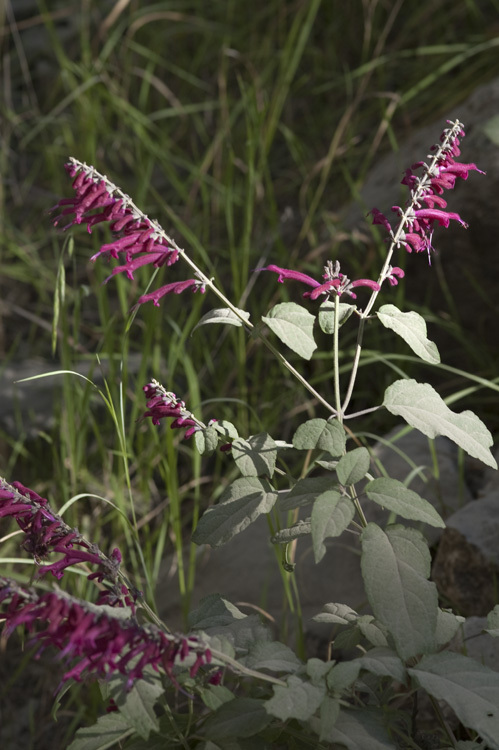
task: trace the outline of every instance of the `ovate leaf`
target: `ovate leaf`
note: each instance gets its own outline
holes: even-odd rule
[[[325,491],[315,502],[312,510],[311,523],[311,529],[315,562],[318,563],[324,556],[326,549],[324,542],[325,538],[340,536],[352,521],[355,511],[353,503],[349,498],[342,496],[339,492],[333,491]]]
[[[218,433],[213,426],[210,426],[205,429],[194,432],[194,438],[197,450],[202,455],[211,455],[217,448],[219,437]]]
[[[303,665],[296,655],[293,650],[284,644],[276,641],[270,642],[259,642],[252,645],[248,655],[245,660],[245,666],[255,670],[268,670],[272,672],[283,672],[290,673],[295,672]]]
[[[327,452],[334,456],[342,456],[346,442],[346,437],[344,427],[335,419],[327,420],[316,418],[307,421],[298,427],[292,439],[293,446],[297,449],[303,450],[316,449],[322,450]]]
[[[292,302],[276,304],[262,319],[266,324],[280,339],[284,343],[296,353],[308,361],[317,347],[313,335],[314,316],[304,308]]]
[[[433,697],[445,700],[450,706],[465,727],[475,730],[492,750],[499,750],[499,673],[494,671],[474,660],[461,654],[446,651],[424,657],[415,668],[408,669],[409,674]]]
[[[313,715],[320,705],[325,695],[325,686],[313,685],[312,683],[303,681],[299,677],[292,675],[287,679],[287,687],[278,685],[273,687],[274,693],[273,697],[265,702],[265,707],[268,713],[284,721],[291,719],[295,719],[299,721],[305,721]]]
[[[363,656],[358,659],[362,668],[373,674],[380,676],[389,676],[401,683],[406,683],[407,677],[405,666],[399,657],[392,649],[385,647],[378,647],[370,650]]]
[[[339,603],[329,603],[325,604],[322,612],[312,618],[314,621],[346,625],[356,621],[358,617],[357,612],[347,605]]]
[[[499,637],[499,605],[495,605],[493,609],[487,616],[487,623],[488,627],[485,632],[489,633],[493,637]]]
[[[401,416],[411,425],[429,437],[434,438],[439,435],[443,435],[454,441],[470,455],[482,461],[493,468],[497,468],[497,464],[489,449],[493,442],[491,434],[479,418],[472,411],[465,411],[458,414],[450,410],[432,386],[426,383],[419,383],[411,379],[405,379],[397,381],[386,389],[383,404],[392,414]]]
[[[242,318],[248,322],[250,318],[250,313],[243,310],[238,309],[238,312],[241,318],[228,308],[222,308],[213,310],[205,314],[194,327],[193,332],[200,327],[208,324],[217,323],[221,323],[239,327],[243,326]]]
[[[251,436],[246,440],[239,438],[235,439],[232,443],[232,455],[238,468],[244,476],[252,477],[265,475],[272,477],[274,473],[277,454],[277,448],[275,443],[271,436],[266,433],[262,433]]]
[[[330,477],[307,477],[298,481],[289,492],[279,497],[279,510],[286,511],[305,506],[313,502],[325,491],[338,486]]]
[[[361,567],[367,595],[376,618],[387,627],[393,637],[398,654],[405,660],[417,655],[434,652],[436,644],[435,633],[437,624],[438,598],[435,584],[428,581],[431,560],[429,550],[422,536],[417,530],[398,526],[391,527],[385,532],[375,524],[369,523],[362,533],[362,544]]]
[[[413,491],[409,489],[400,481],[389,478],[379,478],[372,481],[364,488],[369,499],[381,506],[407,519],[421,521],[435,527],[445,528],[445,523],[432,505]]]
[[[192,539],[196,544],[208,544],[215,547],[225,543],[238,533],[246,528],[262,514],[270,512],[277,499],[277,494],[269,483],[256,477],[244,477],[234,481],[223,493],[217,505],[205,511],[193,534]]]
[[[345,486],[354,484],[362,479],[369,470],[370,458],[369,453],[365,447],[359,447],[345,454],[340,460],[337,465],[336,470],[339,482]]]
[[[380,322],[386,327],[391,329],[404,339],[414,352],[425,361],[431,363],[436,364],[440,362],[440,356],[437,348],[435,344],[427,338],[427,331],[425,319],[414,311],[402,313],[396,306],[390,304],[382,305],[377,314]]]
[[[333,301],[327,301],[322,303],[319,309],[318,317],[319,325],[322,331],[327,334],[334,334],[335,305]],[[339,302],[338,326],[341,327],[349,318],[356,308],[357,306]]]

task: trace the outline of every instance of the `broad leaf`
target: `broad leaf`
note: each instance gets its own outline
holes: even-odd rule
[[[319,707],[325,695],[325,686],[314,685],[309,682],[305,682],[296,676],[292,675],[287,679],[287,687],[277,685],[273,687],[274,693],[273,697],[265,702],[265,707],[268,713],[284,721],[290,719],[294,719],[300,721],[306,721],[312,716]]]
[[[499,673],[494,671],[474,660],[461,654],[446,651],[424,657],[415,668],[408,669],[409,674],[433,697],[444,700],[453,710],[463,725],[476,731],[492,750],[499,750]]]
[[[299,521],[291,527],[282,529],[275,534],[271,539],[272,544],[284,544],[293,541],[294,539],[309,535],[311,532],[311,523],[309,519]]]
[[[385,532],[375,524],[369,523],[362,533],[362,546],[361,567],[367,595],[376,618],[387,627],[393,638],[399,655],[405,660],[417,655],[432,653],[436,646],[435,633],[437,622],[438,598],[435,584],[428,581],[431,562],[429,550],[422,536],[417,530],[398,526],[391,527]]]
[[[333,743],[334,749],[339,745],[350,750],[396,750],[396,746],[390,739],[386,730],[381,721],[381,711],[357,710],[346,709],[342,707],[334,725],[326,735],[318,721],[313,720],[312,725],[321,735],[321,739]]]
[[[225,703],[205,721],[202,730],[202,735],[214,741],[237,737],[250,737],[258,733],[270,723],[271,718],[265,709],[265,705],[262,700],[251,698],[237,698]]]
[[[113,712],[100,717],[95,724],[89,727],[84,727],[77,730],[75,738],[68,747],[68,750],[105,750],[112,747],[120,740],[125,738],[134,732],[127,723],[124,717],[120,713]]]
[[[370,500],[404,518],[423,522],[435,527],[445,528],[445,523],[432,505],[413,491],[409,489],[400,481],[389,478],[378,478],[368,483],[364,490]]]
[[[414,311],[402,313],[396,306],[390,304],[382,305],[377,314],[379,320],[385,327],[389,328],[402,337],[415,353],[425,361],[434,364],[440,363],[440,356],[437,348],[435,344],[427,338],[427,331],[425,319]]]
[[[325,451],[331,454],[331,456],[342,456],[345,448],[346,440],[345,430],[341,424],[335,419],[326,420],[318,418],[308,420],[297,428],[292,440],[294,448],[302,450],[317,449]]]
[[[322,612],[312,618],[314,621],[346,625],[356,621],[358,617],[357,612],[345,604],[339,603],[326,603]]]
[[[450,410],[432,386],[426,383],[419,383],[411,379],[405,379],[397,381],[386,389],[383,404],[392,414],[402,416],[409,424],[431,438],[441,435],[448,437],[473,457],[477,458],[493,468],[497,469],[497,464],[489,449],[493,442],[491,434],[480,419],[472,411],[465,411],[458,414]]]
[[[339,537],[352,521],[355,511],[353,503],[350,499],[343,496],[338,492],[334,491],[325,491],[315,502],[312,510],[311,521],[311,529],[315,562],[319,563],[326,551],[324,540],[330,537]]]
[[[322,331],[327,334],[334,334],[335,305],[334,301],[327,301],[322,303],[319,309],[318,317],[319,325]],[[338,326],[341,327],[349,318],[356,308],[357,306],[339,302],[339,307]]]
[[[493,637],[499,637],[499,605],[495,605],[493,609],[487,616],[487,623],[488,627],[485,632],[489,633]]]
[[[465,618],[461,616],[456,615],[452,612],[439,609],[437,619],[436,640],[438,648],[447,644],[454,636],[462,623],[465,622]]]
[[[325,491],[338,486],[330,477],[321,477],[307,477],[297,481],[293,488],[287,493],[279,496],[278,506],[281,511],[285,511],[292,510],[299,507],[303,507],[312,503]]]
[[[194,433],[194,438],[196,447],[200,455],[211,455],[217,448],[219,440],[219,433],[212,425],[203,430],[200,430]]]
[[[156,672],[150,667],[144,671],[144,678],[135,681],[131,689],[127,690],[126,685],[126,680],[121,676],[112,679],[108,684],[109,696],[114,699],[121,715],[125,718],[126,722],[144,739],[148,739],[150,732],[159,732],[159,724],[154,709],[155,702],[164,693],[164,689]]]
[[[387,631],[386,626],[383,625],[370,615],[358,616],[357,622],[357,626],[364,638],[370,642],[374,647],[385,647],[388,645],[387,636]]]
[[[353,683],[357,680],[361,667],[361,659],[354,659],[347,661],[341,662],[337,664],[331,669],[328,672],[326,680],[327,686],[329,690],[341,693],[353,685]]]
[[[245,529],[261,515],[270,512],[277,499],[277,493],[267,481],[254,477],[244,477],[234,481],[223,493],[218,504],[206,510],[199,522],[192,536],[192,541],[198,544],[208,544],[213,547],[220,546]]]
[[[230,438],[234,439],[238,437],[238,432],[236,428],[230,421],[224,420],[219,420],[213,424],[213,428],[224,438]]]
[[[248,654],[244,661],[245,666],[255,670],[268,670],[272,672],[283,672],[290,673],[295,672],[303,665],[294,652],[294,651],[284,644],[276,641],[260,642],[252,645]]]
[[[407,680],[407,676],[405,667],[399,656],[391,649],[386,647],[372,648],[363,656],[358,659],[362,669],[379,676],[389,676],[401,683],[405,684]]]
[[[204,597],[198,606],[190,611],[188,617],[188,621],[189,629],[204,630],[214,627],[230,625],[235,620],[245,619],[248,616],[240,610],[234,604],[223,598],[220,594],[214,593]]]
[[[234,693],[226,687],[222,685],[208,685],[200,690],[200,696],[206,706],[212,711],[216,711],[224,704],[235,698]]]
[[[319,738],[321,742],[325,740],[327,741],[331,733],[338,718],[340,710],[340,703],[339,699],[326,696],[323,701],[320,707],[319,734]]]
[[[359,447],[345,454],[339,461],[336,468],[336,472],[340,483],[345,486],[351,485],[359,481],[365,476],[369,469],[370,461],[369,451],[363,447]]]
[[[234,326],[240,327],[244,325],[241,319],[242,317],[247,323],[250,318],[250,313],[240,309],[237,310],[241,318],[228,308],[219,308],[211,311],[205,314],[194,327],[193,332],[200,327],[208,324],[219,323],[228,324]]]
[[[313,335],[314,317],[309,311],[293,302],[276,304],[262,319],[266,324],[280,339],[284,343],[296,353],[308,361],[317,347]]]
[[[271,436],[266,433],[261,433],[256,435],[251,436],[246,440],[239,438],[235,439],[232,444],[232,455],[238,468],[244,476],[252,477],[259,476],[265,476],[272,477],[274,473],[277,454],[277,448],[275,443]]]

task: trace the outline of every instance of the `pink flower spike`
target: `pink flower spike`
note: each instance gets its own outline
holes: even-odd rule
[[[371,214],[373,218],[373,224],[383,225],[390,234],[392,230],[392,228],[389,221],[385,215],[380,211],[376,208],[374,208],[368,212],[368,215]]]
[[[313,287],[319,287],[320,283],[304,273],[288,269],[284,269],[274,265],[270,265],[266,267],[257,269],[255,271],[271,271],[279,274],[278,279],[279,283],[283,283],[285,279],[291,279],[299,281]]]
[[[376,282],[372,280],[364,279],[360,279],[355,281],[351,282],[351,286],[352,288],[356,287],[361,286],[367,287],[374,291],[380,291],[380,285]]]
[[[400,267],[393,267],[389,266],[386,277],[392,287],[398,284],[398,279],[404,278],[405,272]]]

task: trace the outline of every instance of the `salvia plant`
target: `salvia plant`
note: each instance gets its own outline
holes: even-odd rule
[[[386,256],[377,279],[350,279],[337,260],[327,261],[322,277],[270,264],[254,271],[277,274],[277,281],[305,291],[306,306],[291,301],[275,305],[259,322],[229,301],[196,262],[124,193],[96,169],[72,158],[65,167],[73,180],[74,196],[56,204],[54,224],[64,230],[83,223],[91,233],[98,224],[107,224],[112,237],[91,259],[116,261],[108,279],[122,273],[132,280],[136,269],[183,264],[188,276],[139,296],[134,314],[146,303],[160,305],[167,294],[214,293],[223,305],[206,314],[198,323],[238,326],[260,340],[315,398],[318,415],[297,426],[290,443],[263,433],[241,437],[233,423],[215,417],[206,424],[196,417],[188,403],[155,380],[145,384],[143,418],[157,426],[167,419],[205,457],[219,451],[234,479],[198,521],[192,541],[200,545],[222,546],[262,515],[268,515],[273,544],[286,546],[309,535],[316,563],[327,554],[328,539],[348,533],[357,538],[368,611],[361,615],[342,602],[327,601],[315,619],[331,626],[338,644],[351,645],[345,660],[305,658],[296,644],[279,643],[255,615],[247,615],[213,591],[190,616],[190,632],[174,634],[122,571],[122,553],[117,549],[108,552],[66,524],[43,497],[16,481],[0,480],[0,516],[15,520],[23,535],[22,547],[35,559],[36,572],[29,585],[0,577],[0,596],[4,641],[20,626],[38,651],[55,647],[64,666],[60,688],[81,680],[99,679],[104,709],[95,726],[78,730],[70,748],[202,748],[206,750],[305,747],[375,750],[383,748],[499,748],[499,674],[459,652],[446,649],[464,619],[439,605],[436,585],[430,579],[430,549],[417,525],[446,526],[434,506],[396,479],[376,475],[369,445],[356,437],[358,420],[366,413],[382,408],[430,438],[445,435],[471,456],[496,469],[490,432],[473,412],[454,413],[430,384],[399,378],[386,389],[383,402],[356,414],[349,409],[355,390],[366,325],[380,324],[402,337],[415,354],[429,364],[441,361],[436,345],[428,339],[425,321],[417,312],[403,312],[390,302],[377,307],[378,297],[403,281],[404,271],[394,263],[399,252],[419,253],[431,264],[434,230],[454,222],[467,227],[460,215],[448,211],[444,194],[472,172],[482,173],[475,164],[459,162],[463,125],[457,120],[448,124],[430,155],[407,170],[402,181],[410,191],[405,207],[393,206],[394,222],[373,207],[371,218],[386,231]],[[307,361],[317,348],[313,331],[318,325],[333,350],[333,399],[315,389],[278,348],[280,342]],[[76,565],[83,565],[96,590],[91,603],[47,584],[51,576],[59,582]],[[339,369],[340,335],[343,325],[358,327],[357,340],[348,378]],[[371,502],[389,511],[398,522],[382,527],[366,520]],[[435,721],[430,731],[418,726],[418,706],[425,702]],[[498,606],[489,615],[489,634],[499,636]],[[356,302],[359,289],[369,296],[363,308]],[[287,564],[282,576],[293,577],[293,565]]]

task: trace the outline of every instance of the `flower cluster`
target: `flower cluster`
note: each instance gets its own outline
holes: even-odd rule
[[[484,174],[474,163],[464,164],[455,160],[460,154],[460,138],[465,136],[462,123],[457,120],[449,123],[450,127],[443,130],[439,144],[433,146],[434,155],[429,154],[430,163],[418,162],[406,171],[402,183],[410,188],[411,193],[405,209],[395,205],[391,209],[401,217],[398,227],[395,232],[385,215],[375,207],[372,211],[373,223],[383,225],[387,230],[396,247],[403,246],[409,252],[427,252],[431,264],[432,238],[435,224],[448,227],[451,220],[459,222],[462,226],[468,227],[459,214],[445,211],[447,203],[442,196],[445,190],[453,189],[457,178],[467,179],[469,172],[474,171]],[[421,177],[414,171],[422,169]]]
[[[38,644],[37,657],[48,646],[54,646],[59,650],[61,658],[71,666],[62,677],[62,682],[72,679],[79,681],[85,677],[105,677],[117,672],[127,677],[127,689],[131,688],[135,680],[142,678],[145,668],[151,665],[157,672],[161,667],[176,686],[174,667],[180,662],[184,662],[192,653],[190,674],[193,678],[201,667],[210,663],[212,658],[210,650],[197,638],[166,633],[151,624],[139,625],[134,616],[123,618],[124,612],[90,604],[76,599],[62,592],[51,592],[40,594],[34,590],[24,588],[12,580],[0,576],[0,602],[2,606],[2,619],[6,620],[2,636],[6,640],[18,626],[22,625],[32,636],[29,644]],[[217,680],[219,675],[215,674],[212,679]]]
[[[187,427],[184,437],[189,438],[196,432],[200,430],[206,429],[206,425],[195,417],[186,407],[185,402],[179,399],[173,392],[168,392],[157,380],[152,380],[152,382],[143,387],[147,401],[147,410],[141,418],[151,417],[153,424],[159,425],[161,419],[170,417],[174,419],[171,425],[172,429],[176,428]],[[214,424],[217,420],[211,420],[208,426]]]
[[[37,578],[50,572],[59,580],[63,577],[65,569],[71,565],[83,562],[97,566],[97,570],[88,575],[89,580],[108,581],[117,592],[119,600],[121,594],[128,595],[128,590],[118,586],[117,582],[121,556],[120,550],[116,547],[108,558],[99,548],[85,539],[77,530],[70,527],[56,514],[52,511],[46,499],[17,482],[9,484],[0,476],[0,517],[12,517],[26,536],[22,547],[32,555],[38,566]],[[42,564],[49,554],[54,552],[61,554],[61,558],[53,563]]]
[[[281,268],[275,265],[271,265],[257,270],[262,271],[272,271],[278,274],[278,280],[281,284],[286,279],[292,279],[304,283],[313,288],[313,292],[305,292],[303,296],[315,300],[324,295],[328,298],[332,294],[339,297],[344,293],[356,299],[356,294],[351,290],[357,287],[363,286],[369,288],[374,291],[379,291],[380,287],[379,283],[366,279],[361,279],[352,281],[345,275],[340,272],[340,265],[338,261],[328,261],[325,267],[323,276],[324,282],[317,281],[306,274],[293,270]],[[401,269],[392,269],[393,274],[391,284],[396,283],[395,277],[404,275]]]
[[[61,210],[54,220],[56,227],[68,216],[74,215],[70,222],[63,227],[63,231],[76,224],[86,224],[89,234],[95,225],[104,222],[108,222],[114,238],[111,243],[104,244],[90,260],[94,261],[101,256],[117,259],[124,254],[124,264],[116,266],[106,281],[117,274],[125,272],[128,278],[133,280],[135,270],[149,264],[156,268],[173,265],[183,253],[174,240],[168,237],[158,222],[150,219],[134,205],[131,199],[105,176],[100,174],[92,167],[72,158],[64,167],[73,179],[73,187],[76,193],[73,198],[61,199],[50,211]],[[179,294],[187,288],[204,293],[206,280],[201,278],[195,278],[167,284],[152,292],[141,296],[137,304],[152,301],[157,306],[164,295],[170,293]]]

